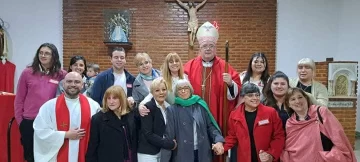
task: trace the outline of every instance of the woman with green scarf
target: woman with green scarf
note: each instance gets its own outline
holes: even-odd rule
[[[212,161],[213,156],[212,149],[213,147],[216,154],[220,154],[223,152],[223,148],[222,144],[224,140],[223,136],[222,136],[218,125],[211,114],[207,105],[199,96],[193,94],[194,91],[189,81],[182,79],[176,83],[175,90],[175,104],[167,108],[166,113],[167,118],[166,131],[163,138],[167,138],[170,143],[174,139],[177,145],[175,149],[173,149],[174,143],[166,150],[162,150],[161,157],[161,162],[208,162]]]

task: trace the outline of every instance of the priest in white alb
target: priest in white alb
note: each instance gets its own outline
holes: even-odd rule
[[[62,95],[48,101],[42,105],[36,118],[33,124],[34,130],[34,157],[36,162],[85,162],[85,155],[87,148],[89,138],[90,130],[91,116],[95,114],[100,108],[99,104],[90,98],[88,98],[80,93],[84,83],[83,84],[82,77],[77,72],[70,72],[65,76],[63,84],[65,91]]]

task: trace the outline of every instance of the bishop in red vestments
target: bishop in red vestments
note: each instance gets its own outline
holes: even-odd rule
[[[221,129],[224,127],[223,122],[223,109],[227,109],[229,114],[233,110],[236,104],[237,98],[240,91],[241,85],[239,74],[229,65],[228,71],[229,72],[225,73],[225,61],[219,57],[216,56],[216,44],[218,37],[218,32],[216,28],[210,22],[206,22],[198,29],[197,34],[197,38],[199,42],[200,48],[199,52],[199,56],[187,62],[184,66],[184,70],[188,77],[188,78],[194,89],[194,93],[202,97],[206,101],[209,106],[211,112]],[[224,97],[228,98],[228,107],[224,107]],[[224,94],[224,86],[228,86],[228,91],[226,97]],[[217,159],[214,161],[222,161]]]

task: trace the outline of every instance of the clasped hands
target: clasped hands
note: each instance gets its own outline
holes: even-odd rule
[[[261,162],[272,162],[273,160],[273,156],[270,154],[262,150],[260,150],[259,153],[259,158]]]
[[[225,152],[224,151],[223,143],[219,142],[215,143],[217,144],[212,144],[212,150],[214,150],[214,153],[217,155],[221,155]]]

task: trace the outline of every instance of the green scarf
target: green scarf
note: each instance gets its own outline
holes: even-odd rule
[[[210,111],[205,101],[202,99],[197,95],[192,95],[191,97],[185,100],[178,97],[175,98],[175,103],[180,105],[184,107],[187,107],[192,105],[196,103],[200,104],[207,112],[209,116],[211,121],[219,131],[221,131],[218,125]]]

